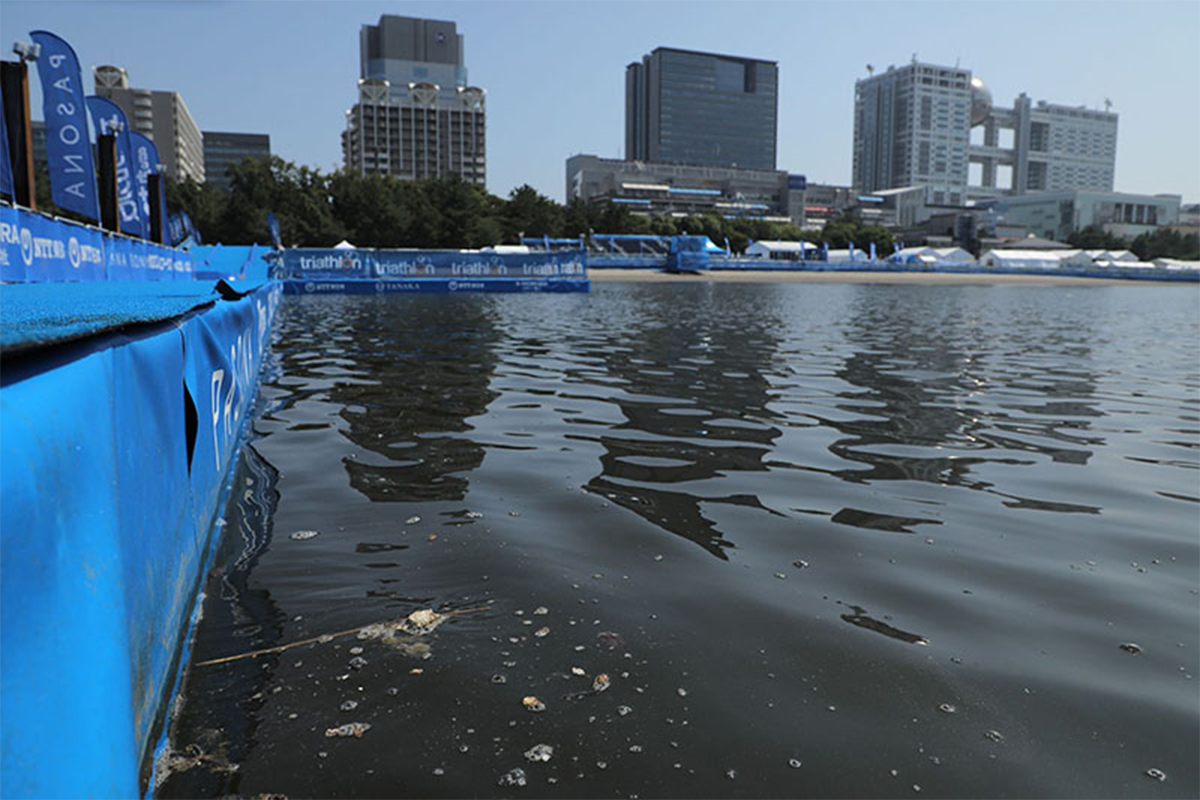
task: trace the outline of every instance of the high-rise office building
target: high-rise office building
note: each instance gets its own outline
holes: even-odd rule
[[[270,137],[266,134],[203,131],[203,141],[206,179],[209,184],[224,190],[230,189],[230,179],[227,173],[228,168],[246,158],[265,158],[270,156]]]
[[[778,98],[778,68],[776,62],[661,47],[626,67],[626,113],[625,160],[764,170],[775,170]]]
[[[361,173],[382,173],[405,179],[424,179],[456,174],[471,183],[484,184],[486,175],[486,91],[468,85],[463,39],[454,22],[383,15],[377,25],[364,25],[360,33],[360,73],[357,102],[346,114],[346,128],[342,135],[344,165]]]
[[[187,178],[200,182],[205,181],[204,145],[201,132],[180,95],[175,92],[130,88],[127,71],[119,67],[107,65],[94,68],[95,95],[110,99],[120,107],[125,114],[132,130],[142,133],[154,142],[169,177],[176,180]]]
[[[1012,108],[993,108],[982,122],[983,142],[969,146],[969,163],[980,165],[980,184],[969,188],[972,198],[1038,192],[1083,191],[1112,192],[1114,184],[1118,115],[1111,112],[1039,102],[1035,104],[1023,93],[1015,100]],[[1002,146],[1001,132],[1011,131],[1011,146]]]
[[[965,200],[968,177],[967,151],[972,120],[973,87],[970,70],[914,62],[901,68],[888,67],[886,72],[856,82],[855,89],[852,183],[856,191],[863,193],[924,184],[929,202],[959,204]]]
[[[969,200],[1044,191],[1112,190],[1115,165],[1117,114],[1039,102],[1035,107],[1026,95],[1018,96],[1012,108],[994,108],[990,90],[968,70],[915,62],[855,82],[853,186],[862,193],[912,186],[925,186],[928,203],[958,205]],[[971,128],[982,126],[981,144],[971,144]],[[979,183],[971,185],[971,165],[978,165]]]

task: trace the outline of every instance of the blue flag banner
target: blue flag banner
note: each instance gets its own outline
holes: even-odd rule
[[[172,246],[176,246],[186,238],[188,234],[184,220],[185,212],[179,211],[170,215],[166,224],[168,236],[168,243]]]
[[[134,192],[144,231],[144,238],[149,238],[151,213],[148,186],[148,177],[156,171],[159,161],[157,149],[153,141],[143,134],[129,131],[133,169]]]
[[[2,94],[0,97],[0,193],[13,199],[14,191],[13,173],[8,143],[6,119],[4,115]]]
[[[90,138],[85,108],[84,89],[78,59],[69,44],[53,33],[38,30],[31,33],[31,38],[42,50],[36,62],[43,95],[43,116],[45,121],[48,165],[53,203],[58,206],[93,220],[99,220],[98,197]]]
[[[98,134],[111,134],[116,137],[118,202],[120,228],[123,233],[144,238],[145,234],[136,196],[129,126],[123,110],[110,100],[96,96],[87,96],[86,101]]]
[[[267,223],[272,243],[275,249],[282,250],[281,233],[279,223],[274,213],[269,211],[267,214]]]
[[[324,278],[359,280],[404,280],[416,278],[466,279],[505,278],[586,278],[586,266],[580,251],[561,251],[550,253],[502,254],[481,252],[345,249],[290,249],[283,252],[283,263],[286,277],[291,279]]]

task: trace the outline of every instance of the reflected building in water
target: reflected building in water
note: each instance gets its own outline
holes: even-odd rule
[[[727,558],[724,550],[734,545],[703,510],[708,503],[744,506],[771,512],[754,493],[702,493],[707,481],[726,478],[729,473],[765,472],[773,443],[782,433],[775,423],[778,415],[767,407],[773,397],[767,375],[777,366],[780,322],[768,307],[755,303],[742,314],[721,315],[718,325],[701,319],[680,320],[667,291],[645,305],[657,315],[628,333],[637,340],[628,347],[613,346],[595,354],[604,359],[606,374],[619,379],[625,393],[611,399],[628,420],[596,438],[605,451],[601,458],[602,472],[585,483],[585,489],[635,513],[656,526],[697,543],[719,558]]]

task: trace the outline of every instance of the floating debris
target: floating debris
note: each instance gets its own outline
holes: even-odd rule
[[[596,692],[602,692],[608,689],[611,684],[611,680],[606,673],[600,673],[595,678],[593,684],[593,690]]]
[[[526,709],[532,712],[541,712],[545,710],[546,706],[538,697],[530,695],[523,698],[522,702]]]
[[[365,651],[361,646],[355,646],[349,649],[349,653],[352,655],[358,655]]]
[[[537,744],[524,753],[526,759],[532,762],[548,762],[553,757],[554,748],[547,744]]]
[[[1148,768],[1144,774],[1150,778],[1159,781],[1166,781],[1166,776],[1165,772],[1157,768]]]
[[[348,663],[349,667],[355,670],[359,670],[366,666],[369,662],[360,656],[354,656]]]
[[[653,556],[653,560],[657,562],[661,562],[663,560],[664,556],[660,554],[656,554]]]
[[[793,562],[793,566],[801,569],[806,568],[810,565],[806,560],[800,559],[802,560],[797,560]]]
[[[363,734],[372,727],[370,723],[356,722],[352,722],[333,728],[326,729],[325,733],[325,737],[329,738],[340,737],[350,737],[361,738]]]
[[[540,606],[531,613],[537,616],[543,616],[549,614],[549,609],[544,606]]]
[[[629,715],[633,710],[629,705],[619,705],[616,710],[619,716],[623,717]]]
[[[1138,654],[1142,652],[1142,648],[1135,643],[1129,642],[1119,644],[1119,648],[1131,654]]]
[[[735,780],[737,776],[737,771],[734,769],[730,769],[725,772],[727,778],[731,780]]]
[[[358,707],[358,702],[354,700],[346,700],[339,706],[339,710],[346,712],[354,710]]]
[[[775,574],[774,572],[774,577],[781,580],[786,580],[788,576],[784,573],[780,572],[776,572]]]
[[[802,762],[796,758],[792,758],[787,762],[791,768],[799,768],[802,766]]]
[[[502,787],[524,787],[527,783],[526,772],[522,768],[518,767],[511,770],[500,777],[497,784]]]
[[[302,530],[291,533],[289,538],[296,541],[303,541],[311,539],[319,535],[319,531],[311,530]]]
[[[939,710],[944,713],[951,714],[956,713],[957,709],[953,704],[943,703],[938,706]]]
[[[678,696],[685,697],[688,695],[688,691],[681,687],[677,689]]]
[[[491,680],[492,684],[505,684],[507,681],[506,675],[499,673],[496,674],[492,675]]]
[[[643,752],[643,746],[636,744],[629,746],[629,752],[639,754]]]
[[[985,737],[990,740],[997,743],[1002,742],[1004,738],[1002,734],[995,730],[989,730],[984,733]]]
[[[418,524],[421,520],[421,516],[412,516],[405,521],[405,525],[414,525]]]
[[[574,666],[570,668],[572,674],[578,676],[582,676],[586,675],[585,670],[580,667]]]
[[[535,631],[533,635],[538,638],[542,638],[548,635],[550,631],[549,627],[543,627]]]
[[[417,675],[423,674],[424,669],[420,668],[411,668],[408,674]]]
[[[625,645],[625,641],[621,635],[612,631],[601,631],[596,637],[600,644],[610,650],[616,650],[623,649]]]
[[[422,609],[411,613],[403,620],[397,624],[397,628],[412,635],[426,635],[434,630],[446,619],[448,615],[438,613],[430,609]]]
[[[484,515],[481,512],[469,511],[465,515],[466,518],[471,519],[478,519],[483,518]]]

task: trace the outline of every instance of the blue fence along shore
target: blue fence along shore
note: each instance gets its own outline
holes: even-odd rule
[[[294,249],[283,251],[282,262],[285,293],[292,294],[357,293],[558,292],[588,292],[591,286],[586,274],[586,252],[581,250],[529,253],[474,251],[455,251],[335,249]]]

